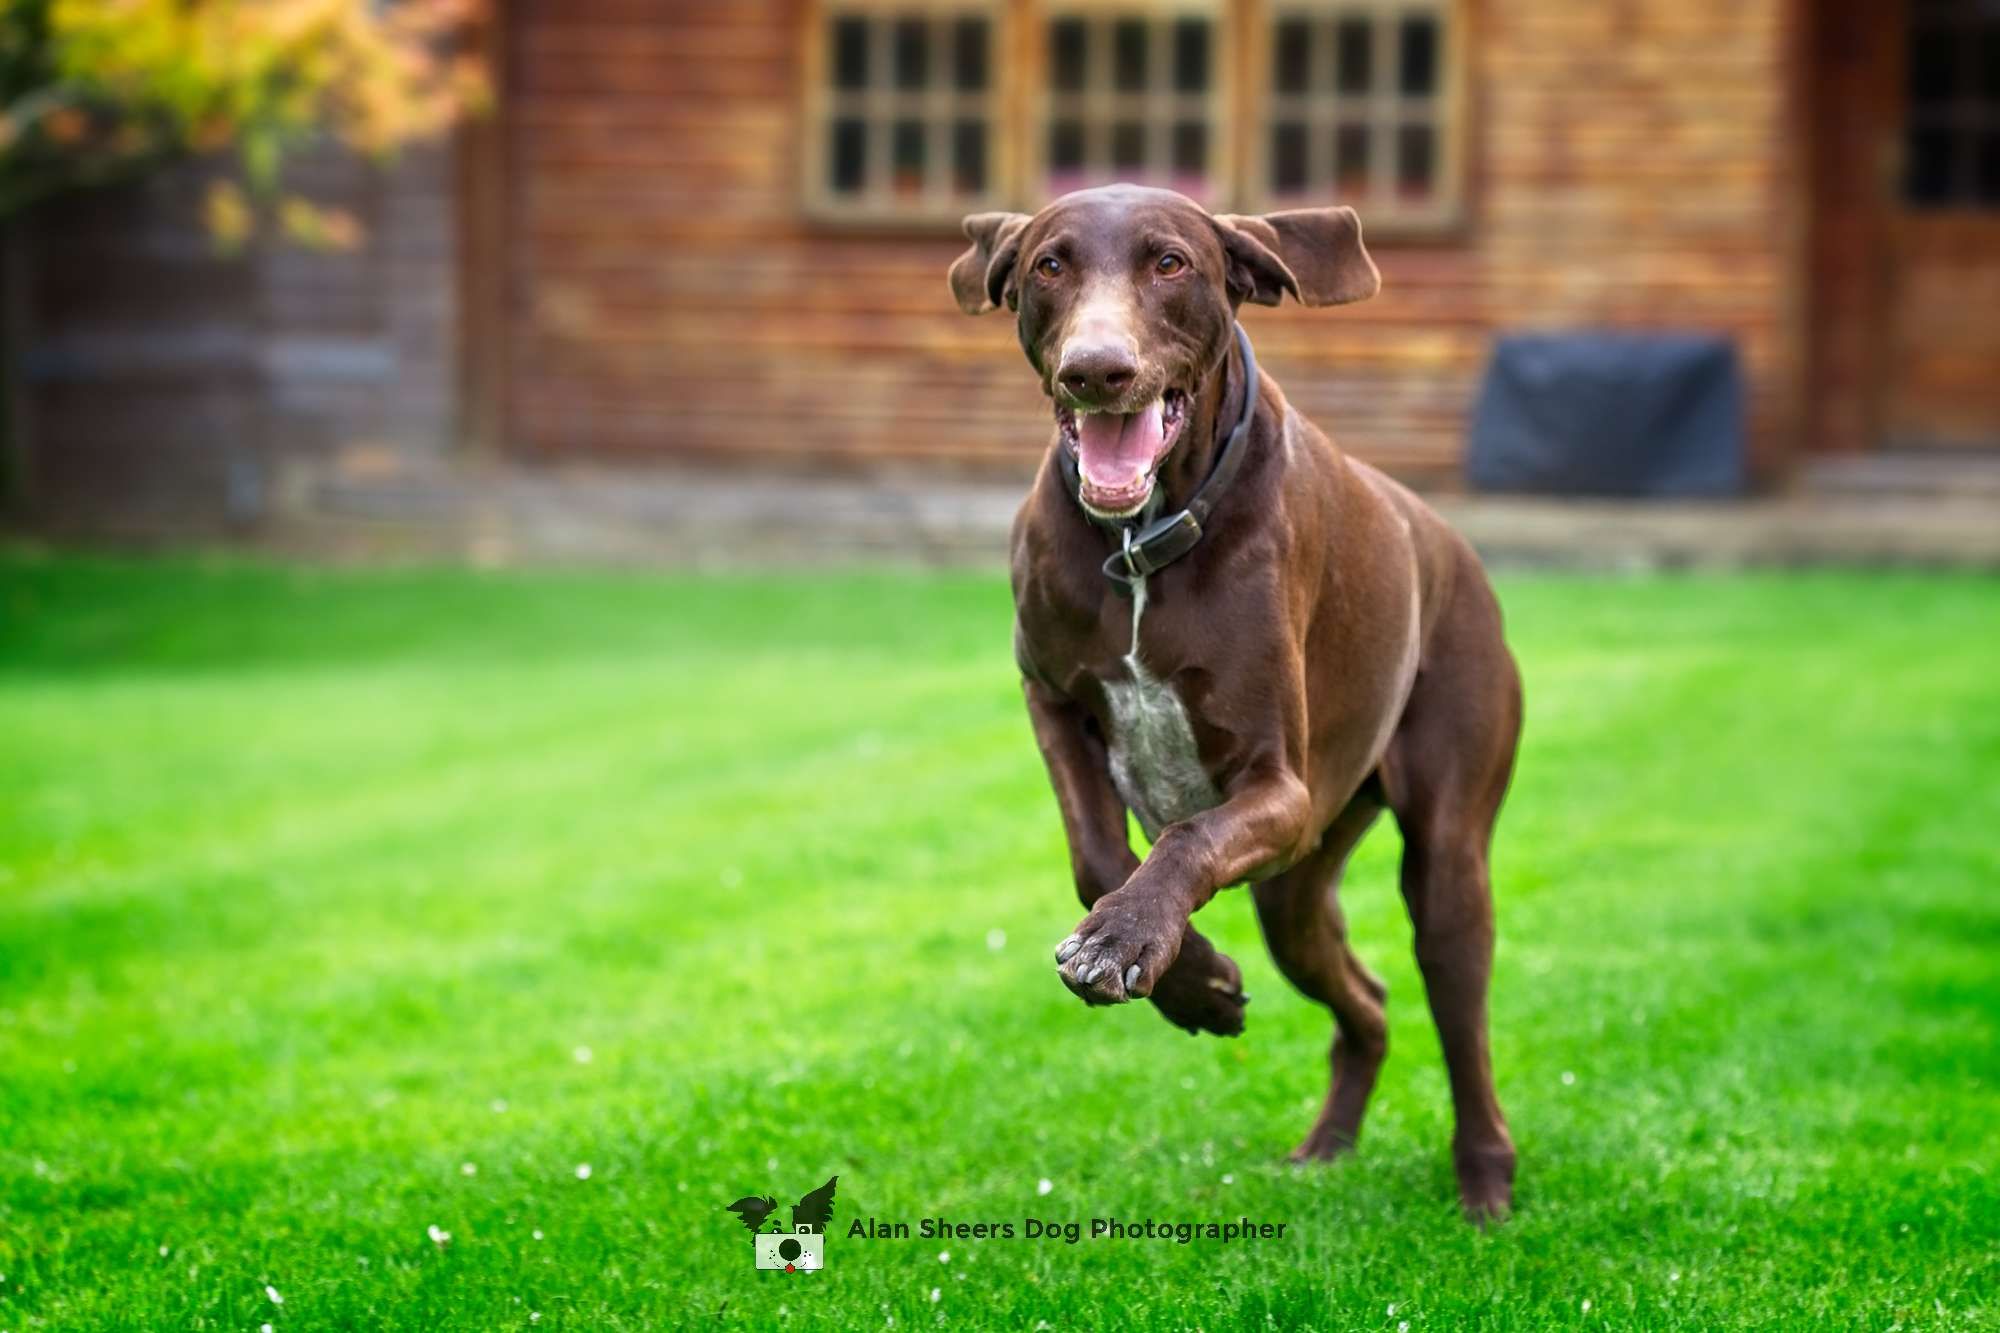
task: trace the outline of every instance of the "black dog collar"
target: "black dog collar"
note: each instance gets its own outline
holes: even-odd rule
[[[1129,587],[1188,553],[1200,541],[1204,523],[1242,465],[1244,446],[1258,401],[1258,370],[1249,338],[1239,324],[1234,327],[1244,364],[1246,384],[1241,413],[1211,471],[1183,509],[1139,526],[1143,520],[1120,521],[1123,546],[1104,561],[1103,572],[1113,581]],[[1069,449],[1057,446],[1065,482],[1073,499],[1079,495],[1081,481],[1077,462]]]

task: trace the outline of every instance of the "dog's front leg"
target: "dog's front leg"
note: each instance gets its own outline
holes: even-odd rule
[[[1148,995],[1175,962],[1189,917],[1222,888],[1249,878],[1264,878],[1291,865],[1310,848],[1311,801],[1303,782],[1285,770],[1255,772],[1234,784],[1225,800],[1214,808],[1164,829],[1144,862],[1122,886],[1097,901],[1079,928],[1056,949],[1060,975],[1071,990],[1090,1003],[1117,1003]]]
[[[1104,742],[1090,730],[1082,709],[1053,690],[1030,679],[1023,684],[1031,723],[1056,797],[1063,824],[1077,892],[1087,908],[1124,884],[1140,864],[1129,843],[1125,806],[1110,780]]]
[[[1061,812],[1077,894],[1088,909],[1124,886],[1141,864],[1130,848],[1125,807],[1110,780],[1106,750],[1081,709],[1052,690],[1031,680],[1024,685],[1030,718]],[[1189,1032],[1234,1036],[1243,1031],[1245,997],[1239,968],[1184,920],[1176,957],[1149,995],[1166,1020]]]

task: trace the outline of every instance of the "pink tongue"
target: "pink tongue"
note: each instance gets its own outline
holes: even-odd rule
[[[1141,483],[1163,445],[1162,402],[1156,399],[1141,411],[1124,415],[1108,413],[1078,413],[1079,465],[1082,477],[1092,488],[1104,492],[1125,492]]]

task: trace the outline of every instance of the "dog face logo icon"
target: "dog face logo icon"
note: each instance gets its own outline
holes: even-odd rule
[[[766,1221],[778,1206],[774,1196],[746,1196],[726,1205],[753,1234],[753,1258],[755,1268],[788,1272],[815,1271],[824,1265],[824,1229],[831,1223],[837,1176],[804,1196],[791,1210],[792,1230],[788,1233],[775,1225],[769,1233],[763,1230]]]

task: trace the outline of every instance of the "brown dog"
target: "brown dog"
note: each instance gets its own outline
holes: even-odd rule
[[[972,247],[951,266],[950,287],[968,314],[1006,305],[1057,418],[1056,438],[1012,532],[1015,645],[1033,726],[1061,809],[1076,885],[1089,914],[1056,953],[1063,983],[1092,1005],[1144,997],[1187,1030],[1236,1035],[1244,1022],[1240,974],[1188,921],[1220,888],[1250,880],[1267,946],[1288,980],[1334,1013],[1331,1092],[1295,1159],[1329,1159],[1354,1144],[1386,1045],[1382,985],[1350,951],[1335,891],[1351,849],[1385,806],[1405,837],[1401,880],[1457,1113],[1453,1153],[1464,1205],[1478,1218],[1509,1208],[1516,1155],[1493,1087],[1485,1022],[1494,929],[1487,866],[1491,830],[1510,776],[1521,721],[1520,685],[1493,595],[1473,551],[1411,492],[1343,453],[1290,407],[1234,328],[1240,303],[1332,305],[1373,296],[1380,282],[1352,209],[1336,208],[1216,217],[1174,192],[1121,186],[1069,194],[1035,215],[979,214],[964,222]],[[1130,850],[1128,809],[1152,841],[1143,863]]]

